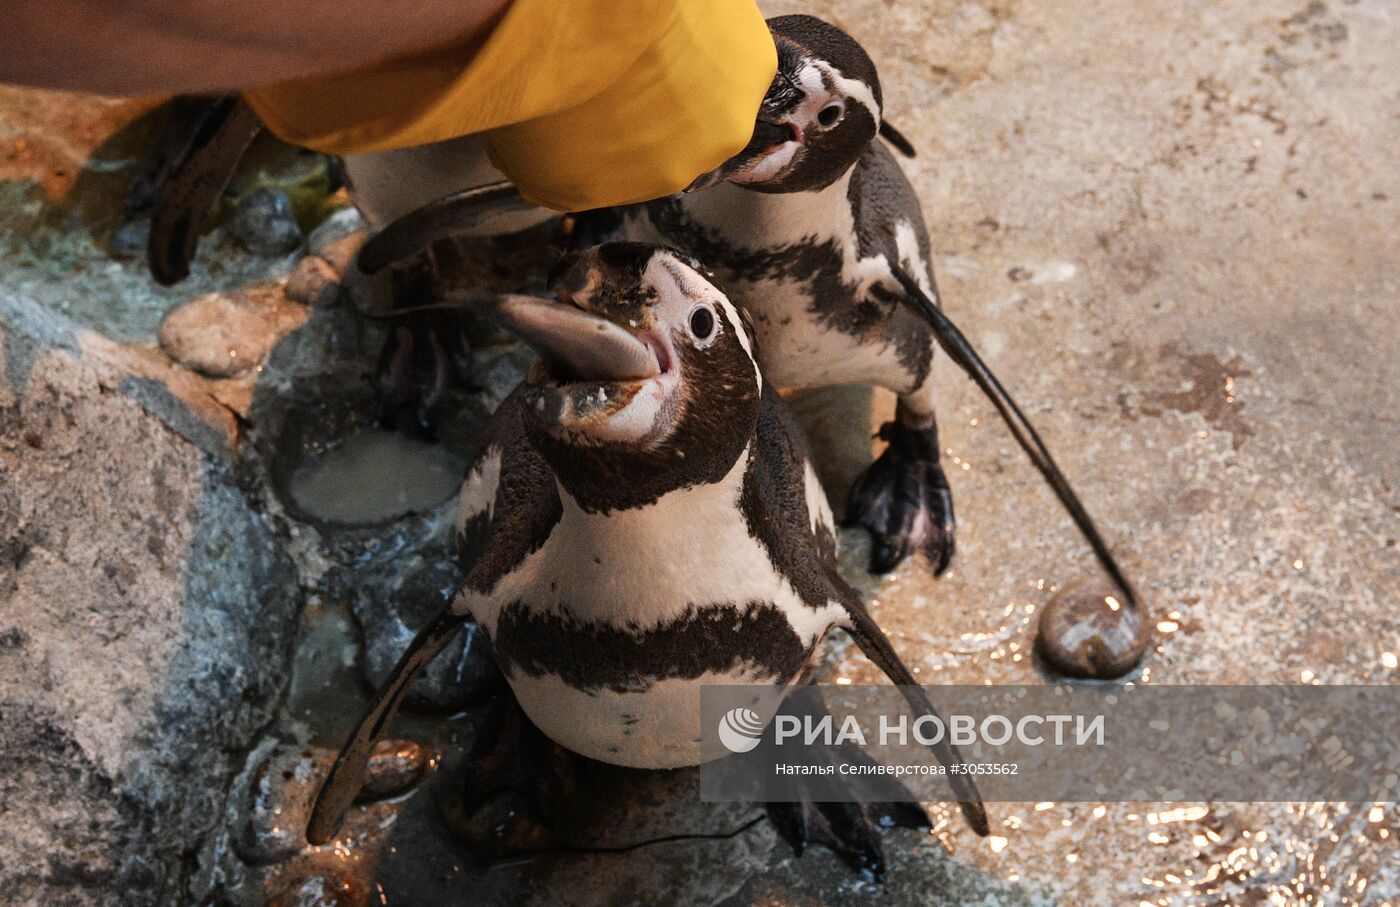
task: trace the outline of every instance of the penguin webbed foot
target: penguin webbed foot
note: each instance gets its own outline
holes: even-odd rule
[[[923,551],[939,576],[947,569],[955,550],[955,521],[950,487],[938,457],[938,438],[936,426],[912,427],[901,417],[880,427],[879,437],[888,442],[888,447],[858,478],[852,488],[847,506],[846,525],[863,527],[872,534],[871,573],[888,573],[915,551]]]
[[[461,794],[446,809],[448,823],[476,856],[489,863],[512,856],[548,852],[561,846],[561,832],[578,823],[582,759],[549,739],[533,725],[508,690],[498,697],[481,729],[462,772]]]
[[[795,856],[801,857],[809,846],[818,845],[830,850],[852,869],[870,881],[883,882],[886,868],[882,845],[882,831],[897,827],[926,832],[933,826],[925,810],[899,781],[888,776],[852,774],[846,784],[854,802],[819,802],[810,798],[808,786],[801,775],[788,778],[788,800],[765,803],[767,814],[779,836],[792,847]],[[856,745],[843,743],[830,745],[812,744],[810,758],[827,766],[846,765],[874,765],[872,758]],[[789,699],[789,709],[808,711],[815,722],[829,716],[820,700],[818,691],[816,698]]]
[[[857,803],[853,802],[804,802],[766,803],[768,816],[780,837],[793,848],[794,855],[800,857],[809,845],[819,845],[831,850],[848,866],[871,882],[883,883],[887,871],[880,837],[885,829],[897,827],[926,832],[933,826],[922,806],[914,802]]]

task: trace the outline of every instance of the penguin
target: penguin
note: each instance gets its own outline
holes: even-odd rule
[[[946,570],[955,549],[955,525],[951,488],[940,462],[932,363],[936,345],[975,381],[1065,507],[1129,610],[1141,613],[1138,594],[1031,422],[942,308],[931,265],[930,242],[918,197],[885,143],[912,155],[910,143],[885,120],[881,88],[875,65],[862,46],[839,28],[808,15],[768,19],[778,52],[778,71],[758,111],[753,136],[745,148],[682,193],[623,210],[620,234],[626,240],[659,243],[706,263],[727,295],[747,313],[755,327],[761,366],[770,381],[787,389],[862,382],[886,387],[898,395],[895,417],[878,431],[889,446],[853,484],[846,509],[846,524],[865,527],[873,537],[870,569],[887,573],[916,550],[927,555],[937,574]],[[514,205],[529,209],[506,182],[468,192],[449,194],[393,222],[362,247],[358,266],[371,273],[442,238],[504,216]]]
[[[646,244],[608,242],[568,261],[556,283],[557,301],[505,294],[494,302],[494,315],[540,354],[530,374],[490,419],[481,454],[469,469],[460,492],[457,534],[466,577],[448,608],[417,635],[344,748],[318,794],[306,838],[317,845],[331,839],[358,791],[368,756],[390,721],[411,679],[470,617],[486,634],[523,713],[552,743],[590,759],[641,770],[694,766],[704,759],[697,731],[703,684],[769,684],[791,689],[832,627],[845,629],[921,715],[934,708],[856,593],[837,573],[833,519],[796,424],[761,370],[750,320],[685,255]],[[773,823],[798,852],[810,842],[829,844],[856,866],[877,875],[884,870],[873,815],[849,804],[770,804]],[[987,834],[986,812],[968,775],[948,773],[965,815],[978,834]],[[961,761],[955,749],[941,743],[934,752],[946,766]]]
[[[755,138],[747,150],[698,182],[697,190],[629,210],[623,229],[626,238],[668,244],[703,260],[754,321],[767,375],[778,385],[797,388],[860,382],[885,387],[899,395],[894,418],[878,431],[889,447],[858,479],[850,492],[845,521],[866,528],[873,535],[871,570],[886,573],[914,551],[924,552],[939,575],[947,568],[955,550],[955,520],[950,486],[940,462],[932,364],[936,339],[925,317],[909,299],[895,272],[907,273],[924,297],[937,305],[929,239],[917,196],[879,134],[883,121],[883,97],[875,66],[863,48],[841,30],[809,15],[770,18],[780,68],[759,112]]]

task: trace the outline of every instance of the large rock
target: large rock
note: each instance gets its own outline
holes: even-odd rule
[[[250,510],[222,464],[131,396],[153,383],[90,351],[104,345],[24,300],[0,292],[0,816],[0,888],[8,905],[180,903],[199,843],[220,822],[227,786],[270,718],[280,695],[299,598],[293,567],[262,519]],[[163,399],[174,409],[195,410],[164,385]],[[221,433],[205,438],[216,453]]]

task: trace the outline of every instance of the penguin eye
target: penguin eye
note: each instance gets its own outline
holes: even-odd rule
[[[817,114],[817,122],[823,128],[830,128],[836,124],[841,118],[844,112],[844,106],[839,100],[825,105]]]
[[[716,324],[713,312],[708,307],[698,306],[691,313],[689,319],[690,332],[695,339],[702,342],[710,339],[715,331]]]

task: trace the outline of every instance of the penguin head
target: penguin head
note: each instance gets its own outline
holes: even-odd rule
[[[604,511],[645,504],[674,488],[719,481],[731,470],[756,429],[762,378],[755,361],[751,328],[745,315],[706,278],[693,260],[654,245],[618,242],[597,246],[564,262],[552,282],[557,302],[510,296],[497,308],[501,319],[541,355],[526,380],[524,415],[527,434],[566,490],[587,510]]]
[[[788,15],[767,20],[777,48],[778,69],[758,113],[753,137],[746,148],[713,173],[701,178],[694,189],[726,178],[755,190],[769,192],[797,192],[828,187],[853,166],[878,133],[882,115],[882,93],[874,63],[859,43],[835,26],[809,15]]]

